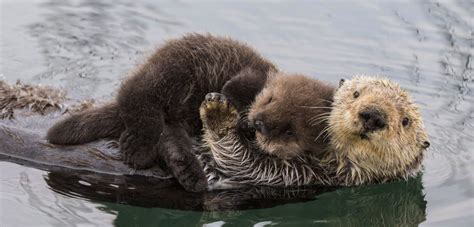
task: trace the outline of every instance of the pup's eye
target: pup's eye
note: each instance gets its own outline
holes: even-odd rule
[[[357,91],[356,90],[353,94],[354,99],[355,98],[358,98],[360,95],[361,94]]]
[[[269,99],[268,98],[267,104],[271,103],[273,98],[271,95]]]
[[[404,119],[403,117],[402,124],[404,127],[408,126],[409,122],[410,122],[409,118],[405,117]]]
[[[285,133],[285,135],[289,136],[293,136],[294,135],[292,130],[287,130]]]

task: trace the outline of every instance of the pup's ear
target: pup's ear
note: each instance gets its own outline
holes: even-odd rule
[[[254,101],[256,96],[262,91],[266,84],[267,80],[271,73],[263,72],[250,68],[246,68],[241,70],[238,74],[224,84],[221,93],[229,99],[239,112],[245,110]]]
[[[344,84],[345,80],[346,79],[340,79],[338,88],[339,88]]]

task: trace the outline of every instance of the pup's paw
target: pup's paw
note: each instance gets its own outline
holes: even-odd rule
[[[151,141],[146,141],[138,135],[127,130],[122,133],[119,141],[120,149],[123,154],[124,162],[134,169],[144,169],[152,167],[154,165],[157,158],[157,152],[153,148],[155,147]]]
[[[239,115],[236,109],[224,95],[217,93],[210,93],[206,95],[205,99],[202,103],[200,109],[200,116],[205,128],[212,131],[220,136],[226,135],[230,129],[236,127],[238,120]]]
[[[196,157],[190,152],[173,152],[173,149],[168,149],[164,150],[161,150],[167,162],[167,166],[178,181],[187,191],[194,192],[202,192],[206,191],[208,186],[207,179],[202,167]]]

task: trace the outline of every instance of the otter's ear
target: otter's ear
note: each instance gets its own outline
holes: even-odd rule
[[[336,90],[337,90],[341,87],[343,87],[341,86],[345,83],[345,79],[340,79],[338,87]]]
[[[246,68],[241,70],[238,74],[224,84],[221,93],[226,96],[237,109],[239,112],[247,108],[255,99],[255,98],[261,91],[265,86],[268,77],[268,73],[255,70],[251,68]]]
[[[345,80],[346,79],[340,79],[339,83],[339,87],[340,87],[344,84]]]

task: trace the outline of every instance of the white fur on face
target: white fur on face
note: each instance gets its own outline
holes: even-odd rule
[[[420,145],[422,140],[427,138],[418,109],[412,102],[407,93],[396,84],[386,79],[374,77],[367,77],[355,77],[351,80],[345,82],[337,91],[334,98],[333,109],[329,118],[329,132],[331,136],[331,143],[337,151],[345,155],[362,169],[366,171],[377,173],[384,175],[399,175],[407,172],[407,166],[416,161],[423,151]],[[368,139],[362,139],[359,135],[362,129],[362,124],[359,119],[358,115],[359,111],[368,106],[373,106],[379,109],[386,114],[387,128],[368,133]],[[406,126],[402,126],[402,120],[406,117],[410,118],[410,125]],[[356,90],[359,94],[357,97],[353,95]]]

